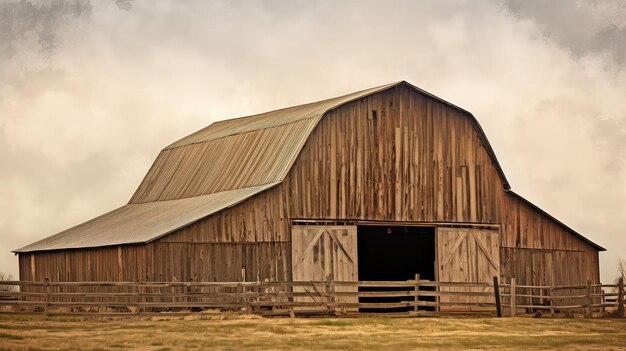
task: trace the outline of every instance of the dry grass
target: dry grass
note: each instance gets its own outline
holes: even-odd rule
[[[150,320],[144,319],[102,320],[75,318],[54,318],[48,319],[38,316],[6,316],[0,316],[0,350],[84,350],[135,349],[158,350],[195,349],[241,350],[246,349],[298,350],[320,349],[335,350],[381,350],[448,349],[457,350],[480,349],[495,349],[516,350],[566,348],[570,350],[626,350],[626,320],[593,319],[465,318],[424,318],[402,319],[370,318],[340,319],[299,319],[179,320]]]

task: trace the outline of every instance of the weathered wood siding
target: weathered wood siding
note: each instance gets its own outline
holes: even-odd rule
[[[127,245],[127,246],[84,249],[62,250],[43,252],[23,253],[19,255],[20,280],[31,281],[42,281],[47,278],[53,281],[132,281],[143,280],[143,274],[146,270],[145,245]]]
[[[599,267],[599,252],[594,248],[567,230],[551,219],[545,216],[513,195],[506,193],[502,202],[501,272],[502,278],[507,281],[512,277],[516,277],[518,284],[539,285],[585,284],[589,279],[593,282],[600,282]]]
[[[500,218],[503,233],[502,242],[502,247],[512,247],[538,249],[581,250],[591,249],[592,247],[572,233],[564,228],[556,222],[544,215],[515,196],[509,193],[503,193],[503,201],[501,201]]]
[[[290,279],[290,223],[291,219],[368,220],[410,222],[444,222],[500,224],[501,274],[505,279],[515,275],[519,284],[532,283],[544,266],[536,257],[549,257],[551,270],[559,282],[577,283],[588,280],[599,281],[597,250],[552,220],[504,190],[503,181],[485,146],[485,142],[470,116],[459,110],[402,86],[348,103],[326,114],[312,133],[283,183],[236,206],[199,221],[145,246],[145,257],[133,261],[132,247],[122,247],[123,264],[129,271],[119,275],[116,249],[73,250],[36,254],[36,277],[71,278],[78,280],[135,279],[166,280],[240,280],[242,268],[246,268],[246,280],[266,279],[277,280]],[[20,258],[21,278],[30,278],[30,254],[22,254]],[[97,269],[88,266],[95,261],[100,262]],[[41,271],[40,265],[49,267]]]
[[[242,268],[245,269],[245,281],[263,281],[267,279],[271,281],[282,281],[289,280],[290,266],[290,248],[287,242],[225,243],[164,243],[156,242],[148,245],[147,255],[148,265],[147,281],[242,281]]]
[[[293,218],[360,219],[398,221],[427,221],[497,223],[498,215],[497,199],[502,192],[503,184],[470,118],[458,110],[427,97],[416,94],[407,88],[403,87],[383,92],[340,107],[327,114],[314,131],[284,184],[289,190]]]
[[[592,250],[585,250],[579,251],[565,250],[528,249],[522,248],[501,248],[501,267],[502,277],[508,282],[512,276],[521,284],[542,286],[553,285],[586,284],[588,280],[598,283],[598,254]]]
[[[47,278],[53,281],[235,281],[241,281],[243,267],[246,281],[268,280],[275,281],[289,280],[290,264],[290,248],[287,242],[238,244],[228,243],[157,243],[145,245],[137,245],[74,250],[62,250],[46,252],[24,253],[19,255],[20,280],[31,281],[42,281]]]

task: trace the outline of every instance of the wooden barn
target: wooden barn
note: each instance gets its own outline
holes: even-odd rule
[[[19,249],[20,281],[87,281],[253,281],[408,280],[419,274],[424,279],[446,282],[490,282],[495,275],[508,282],[514,276],[519,284],[537,285],[599,282],[598,255],[602,248],[513,192],[479,123],[471,113],[403,81],[331,99],[235,119],[219,121],[168,146],[162,150],[128,204],[79,225]]]

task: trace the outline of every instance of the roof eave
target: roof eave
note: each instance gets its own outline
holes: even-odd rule
[[[35,242],[10,252],[18,254],[23,253],[66,250],[79,249],[84,249],[121,246],[126,245],[136,245],[147,244],[177,231],[199,221],[222,212],[227,209],[231,208],[240,204],[259,194],[274,188],[283,182],[269,183],[257,186],[263,188],[228,205],[194,220],[188,222],[184,224],[163,232],[161,234],[150,237],[145,240],[141,240],[107,243],[103,244],[85,245],[61,247],[38,249],[28,249],[28,247],[36,247],[35,245],[49,238],[47,237]],[[114,211],[109,211],[109,212],[83,223],[61,232],[53,235],[55,236],[63,233],[104,216]]]

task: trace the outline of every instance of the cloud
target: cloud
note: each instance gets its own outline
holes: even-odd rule
[[[39,47],[40,52],[48,56],[52,55],[57,45],[59,31],[73,19],[90,16],[92,8],[90,0],[57,0],[50,2],[3,0],[0,4],[0,57],[13,57],[22,41],[35,39]]]
[[[115,0],[116,4],[119,9],[127,11],[131,9],[132,7],[132,0]]]
[[[544,35],[551,38],[568,49],[578,57],[590,54],[607,54],[621,65],[626,65],[626,3],[621,0],[609,0],[561,1],[521,0],[505,0],[501,3],[515,15],[522,19],[527,19],[534,22]]]
[[[626,83],[618,44],[604,36],[602,47],[594,47],[584,33],[561,29],[546,29],[548,18],[530,14],[540,12],[536,7],[522,8],[521,3],[465,0],[426,2],[398,1],[391,4],[375,1],[212,2],[196,1],[133,1],[131,11],[120,11],[119,2],[93,2],[88,16],[68,17],[56,30],[53,55],[44,54],[33,33],[15,39],[13,55],[0,57],[0,147],[0,226],[3,238],[0,249],[7,252],[126,203],[161,147],[218,119],[241,116],[325,98],[404,79],[473,112],[481,122],[515,190],[611,251],[601,255],[603,281],[613,277],[616,258],[626,247],[620,236],[626,223],[626,171],[624,167],[626,140]],[[16,275],[16,258],[7,253],[0,255],[0,265]],[[617,15],[612,23],[617,34],[622,28]],[[590,23],[600,33],[611,27]]]

